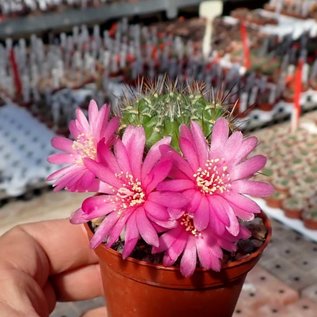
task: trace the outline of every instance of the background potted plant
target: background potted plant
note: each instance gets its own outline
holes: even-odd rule
[[[225,101],[211,93],[211,99],[202,85],[194,84],[179,88],[177,84],[163,80],[152,86],[142,86],[142,93],[136,93],[133,99],[122,101],[120,108],[114,111],[115,115],[110,115],[110,107],[105,105],[99,109],[93,100],[88,107],[88,120],[81,110],[77,111],[76,119],[68,125],[73,139],[55,137],[51,144],[61,152],[48,157],[51,163],[67,165],[48,177],[57,190],[65,189],[74,192],[94,192],[71,217],[71,223],[84,224],[90,239],[90,244],[99,256],[107,306],[111,317],[200,316],[228,317],[232,314],[247,272],[255,265],[269,240],[271,232],[270,223],[258,206],[248,195],[262,197],[272,194],[272,187],[267,183],[249,180],[253,175],[264,167],[267,159],[261,155],[249,156],[258,143],[255,137],[244,137],[240,131],[235,131],[232,118],[224,105]],[[258,241],[244,253],[240,241]]]

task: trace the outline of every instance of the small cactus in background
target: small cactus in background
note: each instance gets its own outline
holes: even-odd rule
[[[139,85],[137,92],[133,92],[133,99],[125,97],[121,103],[121,128],[124,129],[127,125],[143,126],[145,130],[147,143],[148,148],[161,139],[166,136],[172,136],[172,145],[175,149],[179,149],[178,143],[179,133],[179,128],[181,124],[188,124],[193,120],[200,124],[206,137],[210,136],[214,124],[217,119],[221,117],[226,117],[232,124],[231,114],[224,103],[226,98],[206,89],[205,85],[197,82],[185,85],[178,84],[177,82],[171,82],[164,77],[153,84],[147,84],[142,81]]]

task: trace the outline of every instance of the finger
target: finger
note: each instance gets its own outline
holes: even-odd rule
[[[35,317],[48,317],[50,311],[48,302],[47,302],[43,291],[34,279],[27,274],[18,270],[13,269],[9,270],[4,269],[0,269],[0,283],[1,287],[0,298],[0,304],[6,305],[8,311],[9,310],[15,311],[20,317],[24,316]],[[0,316],[6,316],[11,317],[12,314],[4,314],[3,308],[0,308]],[[15,316],[13,312],[12,316]]]
[[[74,225],[70,223],[68,219],[62,219],[60,220],[55,220],[43,222],[31,225],[25,225],[24,230],[32,236],[43,248],[51,264],[51,274],[54,274],[66,271],[66,270],[75,268],[90,264],[98,263],[97,257],[93,251],[89,246],[87,235],[84,231],[81,225]]]
[[[54,310],[56,303],[56,296],[55,291],[51,284],[52,283],[47,282],[47,283],[43,288],[43,293],[46,299],[46,301],[49,312],[51,312]]]
[[[81,317],[106,317],[108,316],[106,307],[101,307],[94,309],[87,312],[82,315]]]
[[[0,258],[5,260],[16,268],[19,268],[32,276],[39,281],[41,286],[45,283],[47,276],[51,274],[56,274],[83,266],[91,264],[97,263],[97,258],[93,251],[89,248],[87,237],[80,226],[70,224],[68,220],[64,219],[36,223],[19,226],[6,233],[0,240]]]
[[[1,303],[0,301],[0,311],[3,316],[18,317],[27,317],[27,315],[23,313],[16,310],[10,306],[9,306],[5,303]],[[34,314],[34,315],[32,316],[37,317],[39,316]]]
[[[102,295],[102,283],[100,277],[100,269],[98,264],[94,264],[84,267],[80,268],[67,272],[56,275],[51,277],[51,283],[55,291],[56,296],[58,301],[76,301],[93,298],[97,297]]]

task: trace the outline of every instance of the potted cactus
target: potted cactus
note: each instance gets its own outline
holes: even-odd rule
[[[247,272],[255,265],[268,242],[271,234],[270,223],[255,202],[245,195],[266,197],[272,193],[272,185],[248,179],[255,173],[264,167],[266,160],[262,155],[249,156],[258,143],[255,137],[244,138],[242,132],[234,130],[234,123],[225,107],[214,99],[210,100],[204,88],[198,83],[181,88],[164,80],[146,87],[131,100],[125,100],[110,119],[110,106],[104,106],[99,110],[94,100],[89,105],[88,118],[78,109],[76,119],[69,124],[73,140],[55,136],[51,144],[62,152],[53,154],[48,161],[67,165],[49,177],[58,191],[63,188],[73,192],[88,191],[94,193],[70,216],[73,224],[84,224],[89,236],[91,246],[99,257],[107,306],[111,317],[201,316],[228,317],[232,314]],[[247,225],[256,219],[263,233],[258,244],[244,253],[240,243],[252,236],[253,229]]]

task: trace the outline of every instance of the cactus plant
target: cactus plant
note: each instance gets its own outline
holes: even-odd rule
[[[233,127],[233,120],[229,111],[229,107],[225,104],[226,98],[221,91],[208,91],[205,85],[197,82],[189,84],[180,84],[177,82],[171,82],[164,77],[156,82],[149,84],[141,81],[138,86],[137,91],[133,93],[133,99],[126,96],[122,100],[120,109],[122,129],[129,125],[139,126],[143,126],[145,130],[147,143],[148,148],[165,136],[172,136],[172,146],[176,149],[180,148],[178,147],[179,128],[181,124],[189,124],[190,121],[195,121],[200,124],[206,137],[210,135],[212,131],[213,125],[218,118],[225,117],[229,120],[231,128]]]

